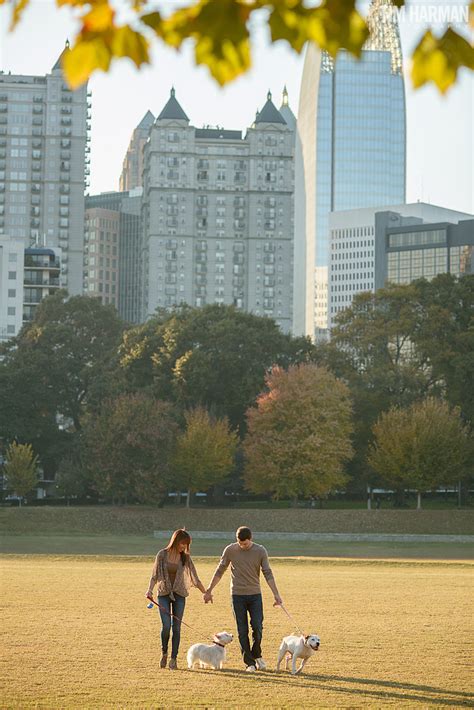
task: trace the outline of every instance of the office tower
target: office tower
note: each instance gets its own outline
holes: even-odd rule
[[[62,253],[60,283],[72,294],[82,293],[83,234],[84,228],[84,187],[89,172],[88,163],[89,96],[86,85],[72,92],[62,79],[61,56],[46,76],[0,74],[0,233],[23,241],[26,248],[33,244],[60,248]]]
[[[276,108],[269,93],[265,104],[244,136],[239,131],[220,128],[194,128],[172,90],[170,98],[156,120],[145,148],[143,211],[146,316],[151,315],[157,307],[170,308],[183,302],[197,307],[210,303],[233,304],[239,309],[273,317],[284,331],[291,330],[292,312],[293,185],[294,133]]]
[[[139,124],[134,130],[123,163],[122,171],[119,182],[119,191],[124,192],[142,186],[143,162],[143,149],[148,137],[150,129],[154,122],[155,118],[151,112],[147,111]]]
[[[383,212],[376,215],[375,224],[376,257],[375,262],[375,288],[382,286],[387,282],[403,284],[422,278],[429,280],[440,274],[449,273],[458,276],[474,273],[474,216],[470,219],[463,219],[456,222],[447,221],[445,215],[442,222],[425,222],[421,219],[405,218],[393,212]]]
[[[401,204],[405,202],[406,135],[405,99],[401,47],[396,15],[389,0],[372,0],[368,15],[368,23],[371,34],[359,60],[342,50],[335,61],[325,52],[321,52],[313,45],[308,46],[302,78],[298,119],[298,134],[295,207],[298,220],[295,226],[295,272],[301,275],[295,281],[295,331],[313,335],[314,323],[314,266],[328,266],[329,246],[328,220],[330,212],[357,208]]]
[[[141,217],[142,189],[138,187],[133,190],[124,192],[110,192],[86,197],[84,264],[84,293],[101,298],[101,302],[115,305],[122,319],[131,323],[140,323],[143,315],[142,286],[142,240]]]
[[[392,228],[409,229],[413,225],[433,224],[442,223],[458,224],[470,219],[472,215],[424,203],[414,203],[387,207],[358,209],[331,213],[329,220],[330,242],[329,292],[328,305],[329,327],[333,325],[337,314],[351,305],[354,296],[359,292],[372,291],[383,286],[387,279],[401,281],[398,277],[394,279],[392,273],[387,273],[386,262],[386,236]],[[432,248],[445,251],[447,243],[445,239],[437,248],[432,241],[425,241]],[[428,276],[428,270],[421,268],[423,263],[420,259],[420,276]],[[393,249],[394,253],[398,253],[404,243]],[[411,270],[409,280],[415,277],[416,270]],[[418,253],[413,255],[414,260],[423,258]],[[401,257],[409,262],[408,254]],[[421,244],[417,240],[412,246]],[[439,256],[441,262],[444,257]]]

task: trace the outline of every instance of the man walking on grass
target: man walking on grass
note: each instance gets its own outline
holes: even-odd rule
[[[219,563],[204,596],[205,603],[213,600],[212,591],[222,577],[229,564],[231,565],[231,593],[232,605],[237,627],[242,656],[248,672],[253,672],[257,670],[265,670],[266,665],[262,657],[261,647],[263,628],[263,610],[262,597],[259,578],[261,570],[274,596],[274,607],[283,604],[269,564],[267,551],[264,547],[253,542],[251,530],[247,527],[243,526],[237,529],[236,534],[237,542],[226,547],[223,552]],[[252,629],[252,646],[250,648],[248,618]]]

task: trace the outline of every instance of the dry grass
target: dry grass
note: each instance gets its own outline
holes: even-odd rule
[[[145,506],[87,506],[81,507],[29,506],[21,508],[0,508],[0,530],[7,533],[22,534],[28,533],[39,534],[64,533],[138,535],[152,534],[154,530],[171,530],[184,525],[190,530],[218,530],[234,532],[239,525],[246,524],[256,531],[297,532],[376,533],[433,534],[474,534],[474,516],[472,510],[350,510],[288,509],[284,510],[254,509],[210,509],[160,508]]]
[[[469,692],[469,664],[472,659],[473,632],[470,606],[474,566],[470,563],[362,562],[335,560],[274,560],[274,572],[288,609],[307,631],[318,631],[322,640],[321,652],[308,663],[305,675],[296,677],[271,671],[250,676],[243,672],[236,641],[229,647],[228,662],[225,672],[158,670],[160,616],[146,609],[144,598],[152,561],[134,558],[4,556],[1,560],[2,664],[0,679],[1,708],[138,708],[365,707],[443,707],[472,706],[474,698]],[[184,629],[179,661],[182,668],[187,647],[214,631],[234,628],[228,597],[228,577],[216,589],[215,605],[204,606],[196,589],[189,597],[185,620],[197,630]],[[273,667],[279,640],[292,630],[282,611],[272,608],[269,591],[265,586],[264,655]],[[215,566],[215,560],[197,559],[198,570],[205,584]]]

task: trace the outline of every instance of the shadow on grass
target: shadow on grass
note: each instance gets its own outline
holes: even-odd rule
[[[473,707],[474,701],[474,694],[467,692],[459,691],[424,685],[376,679],[305,673],[301,675],[293,676],[287,671],[279,672],[269,670],[264,673],[248,674],[245,670],[223,669],[218,672],[230,677],[241,679],[250,677],[265,684],[280,685],[288,686],[289,682],[304,688],[318,689],[352,695],[364,695],[374,698],[416,702],[433,705],[448,705],[452,707]],[[185,669],[189,672],[211,675],[215,675],[216,671],[205,669],[196,669],[192,671]],[[348,688],[342,684],[347,683],[376,687]],[[332,682],[337,684],[328,684]]]

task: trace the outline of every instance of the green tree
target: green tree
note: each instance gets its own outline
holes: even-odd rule
[[[248,433],[244,441],[245,467],[245,482],[248,489],[255,493],[272,493],[275,498],[305,496],[325,497],[331,491],[345,484],[344,464],[351,458],[352,410],[348,388],[326,369],[312,364],[289,367],[288,372],[276,367],[266,379],[267,389],[258,399],[255,407],[248,410]]]
[[[414,325],[412,339],[421,358],[429,364],[433,380],[438,382],[446,398],[453,406],[460,406],[462,417],[472,425],[474,421],[474,275],[467,274],[457,278],[450,274],[441,274],[431,281],[422,280],[415,283],[418,295],[414,317]]]
[[[5,344],[0,351],[0,386],[2,393],[0,400],[0,435],[7,440],[17,439],[31,442],[40,455],[43,467],[48,474],[54,474],[59,460],[65,456],[74,439],[72,434],[81,428],[81,418],[87,406],[95,405],[118,388],[119,370],[114,366],[124,326],[113,307],[101,305],[97,299],[79,296],[68,298],[63,290],[44,300],[37,308],[34,320],[23,328],[18,336]]]
[[[208,412],[201,406],[185,413],[186,428],[184,432],[178,435],[173,460],[173,468],[178,485],[184,485],[188,491],[187,500],[187,507],[189,507],[191,494],[199,490],[207,490],[212,486],[223,481],[233,468],[238,439],[236,433],[230,430],[227,419],[212,419]]]
[[[5,464],[5,470],[9,491],[16,493],[19,497],[19,505],[21,505],[22,498],[28,494],[37,484],[37,477],[38,457],[34,453],[31,444],[19,444],[13,441],[7,449]]]
[[[418,493],[417,507],[421,508],[421,494],[444,484],[454,484],[467,475],[472,468],[473,443],[468,428],[461,421],[458,409],[451,410],[447,403],[433,398],[428,398],[424,401],[412,404],[409,408],[393,408],[382,414],[374,427],[374,441],[369,450],[368,461],[370,465],[386,483],[397,488],[414,488]]]
[[[381,413],[393,406],[406,406],[432,392],[442,391],[439,379],[433,372],[426,352],[419,349],[413,339],[416,330],[419,295],[416,284],[391,285],[374,293],[364,293],[356,295],[351,306],[339,314],[329,344],[319,349],[319,356],[335,375],[348,383],[354,403],[355,425],[354,445],[356,454],[349,468],[355,486],[365,485],[368,474],[366,464],[367,448],[372,438],[372,427]]]
[[[132,390],[143,388],[152,392],[156,397],[177,402],[184,410],[202,406],[217,418],[227,417],[232,428],[245,429],[245,413],[263,387],[266,370],[275,364],[287,367],[291,364],[308,361],[314,356],[315,350],[309,339],[292,337],[282,333],[274,320],[239,311],[231,306],[209,305],[199,309],[186,306],[169,313],[162,311],[142,326],[125,333],[121,353],[121,364],[128,387]]]
[[[151,61],[151,40],[156,39],[178,50],[188,41],[193,44],[196,63],[206,66],[219,84],[226,84],[248,70],[252,62],[252,38],[250,27],[256,17],[264,18],[268,25],[271,42],[284,41],[297,52],[301,52],[306,42],[313,42],[335,57],[343,47],[358,57],[369,34],[370,23],[358,12],[355,0],[323,0],[318,4],[300,0],[199,0],[164,14],[137,0],[128,0],[126,14],[128,22],[119,20],[119,13],[110,0],[57,0],[58,7],[69,6],[79,21],[79,31],[70,50],[63,55],[63,68],[70,85],[75,87],[83,83],[96,70],[108,71],[114,59],[128,57],[139,67]],[[422,36],[412,55],[412,81],[416,88],[432,80],[443,93],[455,82],[460,67],[474,68],[474,49],[471,42],[450,26],[441,36],[429,28]],[[12,30],[17,24],[30,0],[0,0],[12,7]],[[381,12],[389,12],[392,7],[382,2]],[[404,6],[404,0],[393,0],[396,7]],[[468,5],[473,22],[474,6],[472,1]]]
[[[94,488],[100,495],[118,502],[125,502],[132,499],[144,503],[160,503],[172,482],[170,465],[172,453],[178,429],[172,405],[155,399],[146,393],[122,394],[115,399],[104,402],[100,412],[88,417],[81,435],[81,454],[90,473]]]

